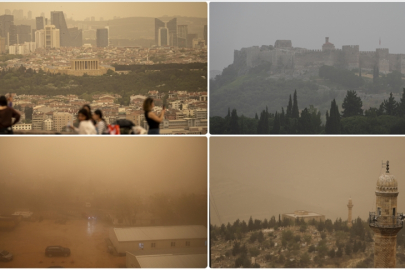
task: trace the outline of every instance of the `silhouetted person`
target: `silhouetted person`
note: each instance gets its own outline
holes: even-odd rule
[[[165,109],[164,105],[163,108],[159,115],[156,115],[152,110],[154,106],[154,102],[152,98],[148,97],[149,98],[146,98],[143,104],[143,108],[145,112],[145,118],[149,126],[148,134],[152,135],[155,134],[160,134],[159,124],[163,121],[164,117]]]
[[[78,113],[79,126],[80,127],[76,128],[72,126],[69,126],[70,128],[75,130],[78,134],[92,135],[96,135],[97,134],[96,129],[92,121],[89,111],[84,108],[81,108]]]
[[[93,118],[96,122],[96,128],[97,134],[101,135],[102,134],[109,134],[107,124],[104,118],[101,110],[98,109],[94,112],[93,117]]]
[[[15,110],[11,107],[8,107],[8,101],[6,97],[4,96],[0,96],[0,134],[13,134],[12,126],[16,124],[20,119],[20,114]],[[14,122],[12,122],[12,118],[15,118]]]
[[[93,119],[92,114],[91,108],[89,104],[84,104],[82,108],[86,109],[89,113],[90,114],[90,118],[93,124],[95,125],[97,124],[95,120]]]

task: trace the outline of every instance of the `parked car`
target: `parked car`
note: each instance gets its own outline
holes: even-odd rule
[[[0,251],[0,261],[11,261],[13,258],[13,254],[12,254],[5,250],[1,250],[3,251]]]
[[[45,251],[45,255],[49,257],[56,256],[64,256],[66,257],[70,255],[70,250],[69,248],[65,248],[60,246],[48,246]]]

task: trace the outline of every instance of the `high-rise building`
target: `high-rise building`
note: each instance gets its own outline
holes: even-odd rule
[[[193,48],[193,39],[196,39],[197,38],[197,34],[187,34],[187,44],[188,48]]]
[[[347,224],[349,228],[352,227],[352,210],[353,206],[352,199],[350,198],[347,206],[348,208],[348,219]]]
[[[173,18],[173,19],[166,23],[167,27],[169,30],[169,36],[170,46],[174,46],[176,47],[178,46],[177,37],[177,18]]]
[[[35,33],[36,29],[31,29],[31,42],[35,42]]]
[[[203,36],[205,41],[205,45],[207,45],[207,25],[204,25]]]
[[[159,28],[158,41],[158,46],[168,46],[169,44],[169,32],[168,28],[164,27],[160,27],[162,28]]]
[[[42,17],[36,17],[36,29],[39,30],[44,29],[45,23],[45,18],[41,16]]]
[[[32,11],[28,11],[27,16],[28,16],[28,20],[31,20],[32,18]]]
[[[387,160],[386,167],[386,172],[381,174],[377,182],[375,194],[376,194],[376,212],[370,212],[369,217],[369,226],[374,232],[374,268],[396,268],[396,257],[397,235],[403,226],[403,215],[398,213],[397,205],[398,189],[398,184],[395,178],[389,171],[389,163]]]
[[[6,45],[9,45],[9,41],[8,37],[9,33],[9,29],[11,25],[14,25],[14,16],[12,15],[1,15],[0,18],[0,36],[6,38]]]
[[[92,23],[93,22],[95,21],[95,17],[93,15],[91,18]]]
[[[36,48],[45,48],[45,30],[43,29],[41,30],[39,30],[35,31],[35,38]]]
[[[23,10],[21,9],[19,10],[13,10],[12,15],[13,15],[15,20],[23,20],[24,18],[23,14]]]
[[[22,44],[25,42],[31,42],[31,26],[29,25],[17,25],[17,26],[18,44]]]
[[[60,46],[65,47],[81,47],[82,45],[82,30],[79,30],[77,27],[68,29],[67,26],[65,19],[64,13],[61,11],[52,11],[51,14],[51,25],[55,25],[56,29],[60,29]]]
[[[178,25],[178,36],[177,34],[178,42],[178,47],[182,47],[183,48],[187,47],[187,42],[188,26],[186,25]]]
[[[46,25],[44,29],[45,33],[45,48],[59,48],[60,46],[60,30],[58,29],[53,25]]]
[[[97,29],[96,36],[97,47],[107,47],[109,45],[108,42],[108,29],[104,29],[106,28],[102,29]]]
[[[159,44],[158,39],[159,41],[159,28],[165,27],[165,23],[159,19],[155,18],[155,44],[157,45]]]
[[[11,45],[19,44],[17,30],[17,26],[15,25],[10,25],[9,29],[8,38],[8,43],[9,47]]]
[[[6,50],[5,48],[6,46],[6,38],[2,37],[0,37],[0,54],[4,54]]]
[[[7,15],[11,15],[11,10],[9,9],[5,9],[5,14]]]

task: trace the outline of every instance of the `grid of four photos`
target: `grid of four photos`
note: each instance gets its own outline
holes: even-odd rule
[[[399,193],[405,172],[401,164],[405,127],[405,41],[401,33],[403,3],[256,3],[208,2],[28,2],[1,2],[0,8],[0,150],[0,264],[1,268],[363,268],[405,267],[405,234],[403,230],[403,198]]]

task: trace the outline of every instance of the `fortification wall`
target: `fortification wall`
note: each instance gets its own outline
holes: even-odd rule
[[[389,58],[389,49],[385,48],[380,48],[376,49],[377,60],[378,62],[379,72],[382,73],[386,74],[389,73],[390,69]]]
[[[313,66],[332,65],[336,62],[337,56],[336,57],[337,52],[335,51],[310,50],[308,50],[303,52],[297,53],[295,55],[294,63],[295,69],[304,69]]]
[[[252,47],[246,48],[242,48],[240,51],[236,50],[234,52],[234,64],[240,67],[246,66],[248,67],[252,67],[254,62],[257,62],[260,51],[260,49],[257,45]]]
[[[345,68],[352,69],[359,68],[359,58],[360,60],[359,53],[359,46],[357,45],[344,45],[346,46],[342,46],[342,48],[344,64],[347,67]]]
[[[403,54],[389,54],[388,58],[389,60],[389,69],[392,73],[392,71],[396,71],[400,72],[404,74],[405,72],[405,55]]]
[[[364,69],[369,70],[373,70],[376,63],[376,53],[373,51],[367,51],[363,52],[360,52],[360,58],[361,68]]]

